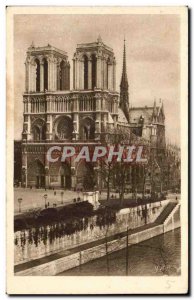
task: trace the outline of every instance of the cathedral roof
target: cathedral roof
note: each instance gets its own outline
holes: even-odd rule
[[[48,53],[53,53],[60,54],[62,56],[67,56],[67,52],[66,52],[55,47],[49,44],[45,46],[35,46],[33,41],[30,47],[28,47],[28,51],[27,52],[31,54],[38,54],[43,52]]]
[[[112,117],[110,113],[108,113],[108,123],[110,124],[114,124],[113,118]]]
[[[152,121],[154,108],[152,107],[133,107],[135,108],[131,108],[129,113],[130,117],[130,123],[139,123],[139,121],[141,117],[144,118],[144,123],[146,124],[150,124]]]
[[[128,122],[122,109],[118,108],[118,122],[120,123],[124,123],[128,124]]]
[[[144,124],[151,124],[153,121],[153,117],[157,117],[161,112],[164,116],[163,108],[163,104],[160,106],[156,106],[156,104],[154,101],[154,106],[150,107],[146,106],[142,107],[134,107],[130,108],[129,112],[130,118],[130,122],[131,124],[135,124],[139,123],[140,118],[143,118],[144,120]]]
[[[99,34],[99,36],[96,42],[85,43],[77,44],[77,49],[78,51],[87,50],[85,51],[89,50],[89,51],[95,48],[96,48],[100,47],[105,49],[107,51],[111,53],[113,53],[113,49],[105,44],[104,43],[102,40],[101,36]]]

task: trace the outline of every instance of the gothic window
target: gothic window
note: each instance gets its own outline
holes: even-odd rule
[[[106,71],[107,75],[106,73],[107,76],[106,77],[107,79],[106,86],[108,90],[108,83],[109,77],[108,79],[109,75],[108,77],[109,74],[108,69],[109,62],[107,61],[106,67]]]
[[[47,90],[48,90],[48,63],[46,59],[43,60],[44,75],[44,91]]]
[[[64,90],[65,76],[65,64],[63,60],[60,64],[60,69],[59,73],[60,81],[60,90]]]
[[[61,118],[57,125],[57,135],[58,139],[62,140],[67,139],[71,139],[72,137],[73,127],[72,120],[69,118]]]
[[[106,80],[107,78],[106,84],[107,90],[109,87],[109,74],[110,76],[109,71],[110,58],[108,58],[106,65]]]
[[[81,139],[84,140],[90,140],[95,138],[95,124],[93,120],[89,118],[85,118],[82,122],[81,127]]]
[[[86,55],[84,57],[84,90],[88,89],[88,59]]]
[[[36,66],[36,91],[39,92],[40,90],[40,63],[38,59],[35,60]]]
[[[42,128],[42,140],[46,140],[46,125],[43,125]]]
[[[144,122],[144,118],[141,114],[139,121],[139,124],[143,124]]]
[[[32,138],[34,141],[38,141],[45,140],[46,138],[46,126],[43,120],[41,119],[37,119],[32,126]]]
[[[59,90],[69,90],[70,88],[70,75],[69,77],[70,68],[69,63],[64,61],[65,60],[62,60],[59,66],[59,68],[57,80],[58,83],[57,84]]]
[[[34,126],[33,131],[33,140],[36,141],[40,141],[41,139],[41,132],[39,127],[38,126]]]
[[[96,88],[96,56],[94,55],[91,56],[92,60],[92,88],[93,90],[95,86]]]

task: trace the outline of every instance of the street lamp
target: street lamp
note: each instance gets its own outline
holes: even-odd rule
[[[21,204],[23,200],[22,198],[18,198],[19,209],[19,213],[21,213]]]
[[[63,197],[64,193],[65,192],[61,191],[61,204],[63,204]]]
[[[44,195],[45,205],[45,209],[46,207],[47,194]]]

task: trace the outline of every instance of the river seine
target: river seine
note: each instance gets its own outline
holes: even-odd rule
[[[60,276],[104,276],[108,275],[113,276],[123,276],[127,275],[132,276],[177,276],[181,274],[181,239],[180,228],[179,228],[135,245],[130,246],[128,249],[128,260],[127,257],[127,250],[125,249],[111,253],[107,256],[90,262],[57,275]]]

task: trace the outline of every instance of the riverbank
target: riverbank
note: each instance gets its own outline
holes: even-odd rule
[[[115,252],[109,252],[108,257],[106,256],[91,261],[78,267],[68,270],[57,275],[58,276],[127,276],[125,275],[132,276],[177,276],[181,275],[181,232],[180,227],[176,229],[157,236],[137,244],[131,245],[128,250],[126,248]]]
[[[180,204],[176,203],[169,203],[164,209],[158,217],[153,223],[148,224],[135,228],[128,230],[128,239],[126,239],[127,233],[126,231],[116,234],[88,243],[63,251],[34,260],[24,263],[16,265],[14,269],[16,275],[28,276],[31,275],[37,275],[41,276],[56,275],[67,270],[83,264],[87,262],[103,256],[107,255],[107,251],[109,252],[117,251],[126,247],[127,240],[129,246],[149,239],[155,236],[163,234],[163,233],[179,227],[180,227]]]
[[[96,215],[102,215],[106,220],[104,225],[111,223],[111,219],[115,212],[125,208],[133,208],[139,206],[143,206],[147,207],[147,205],[152,204],[158,202],[166,201],[166,198],[161,197],[160,199],[125,199],[121,205],[119,199],[110,199],[110,201],[103,200],[99,200],[100,205],[99,205],[98,209],[94,209],[93,205],[92,205],[87,201],[81,201],[81,199],[76,203],[67,204],[54,207],[49,207],[36,210],[32,210],[28,212],[21,213],[14,216],[14,231],[29,229],[34,227],[54,224],[57,222],[64,221],[68,223],[75,223],[75,221],[80,219],[85,218]]]

